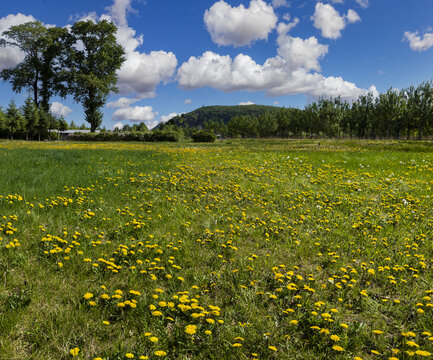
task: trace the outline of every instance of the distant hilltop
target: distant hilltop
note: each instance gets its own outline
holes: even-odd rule
[[[175,125],[181,127],[192,127],[201,128],[205,122],[213,121],[218,122],[222,122],[226,124],[235,116],[241,116],[245,115],[253,117],[256,117],[261,114],[267,112],[273,112],[282,109],[281,107],[262,105],[242,105],[226,106],[217,105],[213,106],[204,106],[187,113],[174,117],[164,124],[169,125]],[[162,124],[158,124],[157,128],[161,127]]]

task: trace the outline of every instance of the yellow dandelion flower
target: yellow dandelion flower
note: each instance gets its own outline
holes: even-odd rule
[[[340,352],[344,351],[344,348],[338,345],[335,345],[331,348],[333,348],[333,350]]]
[[[277,348],[274,346],[268,346],[268,350],[269,349],[273,351],[277,351]]]
[[[127,358],[134,358],[134,355],[131,353],[126,353],[125,356]]]
[[[416,354],[423,357],[431,356],[431,353],[427,351],[420,350],[416,350],[418,351],[415,351],[415,355]]]
[[[76,347],[74,348],[69,351],[70,355],[74,356],[73,357],[77,356],[80,350],[78,347]]]
[[[340,341],[340,337],[337,335],[334,334],[330,336],[330,339],[336,342]]]
[[[155,356],[162,357],[166,356],[167,354],[166,352],[162,350],[155,351]]]
[[[84,294],[83,297],[83,298],[87,300],[88,299],[92,298],[93,296],[93,294],[88,292],[89,293]]]
[[[192,335],[196,333],[197,326],[195,325],[187,325],[185,328],[185,332],[190,335]]]
[[[158,338],[154,336],[152,337],[150,337],[149,340],[154,343],[158,342]]]

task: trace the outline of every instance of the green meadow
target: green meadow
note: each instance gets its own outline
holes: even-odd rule
[[[305,359],[432,359],[433,349],[433,144],[429,142],[324,140],[228,140],[206,145],[187,143],[168,144],[124,143],[0,142],[0,360],[54,359],[109,360],[134,359],[280,359],[284,360]]]

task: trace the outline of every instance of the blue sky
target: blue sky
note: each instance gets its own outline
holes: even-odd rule
[[[104,18],[114,21],[118,27],[118,41],[125,47],[127,60],[118,73],[120,93],[111,95],[104,109],[104,126],[108,128],[145,121],[150,128],[173,115],[191,111],[203,105],[229,105],[247,103],[301,107],[321,95],[332,96],[340,95],[349,100],[369,91],[374,93],[386,91],[389,87],[402,88],[433,78],[433,2],[429,0],[408,1],[404,0],[331,0],[327,1],[301,0],[248,0],[244,1],[222,0],[218,1],[202,0],[130,0],[92,1],[17,0],[0,2],[0,33],[13,25],[36,19],[45,24],[65,26],[81,19],[97,20]],[[52,111],[79,124],[83,122],[83,109],[70,98],[52,98]],[[0,69],[14,66],[23,57],[16,49],[0,48]],[[9,84],[2,82],[0,86],[0,106],[6,107],[12,97],[21,106],[27,94],[14,94]]]

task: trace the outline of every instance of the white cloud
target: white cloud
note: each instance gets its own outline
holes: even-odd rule
[[[212,5],[204,14],[204,21],[214,43],[221,45],[232,45],[236,47],[248,45],[257,40],[266,40],[269,34],[275,27],[278,19],[273,10],[272,6],[268,5],[262,0],[251,0],[248,8],[245,8],[242,4],[237,7],[232,7],[224,1],[220,0]]]
[[[335,97],[339,95],[344,98],[350,100],[368,92],[367,90],[358,88],[355,84],[344,80],[340,77],[326,77],[319,73],[320,69],[319,60],[325,56],[328,51],[328,46],[320,44],[315,37],[304,39],[292,37],[281,30],[277,40],[278,47],[276,56],[268,59],[262,64],[257,64],[249,55],[239,54],[233,59],[228,55],[221,55],[208,51],[197,57],[192,56],[178,68],[177,79],[180,86],[187,89],[193,89],[208,86],[225,92],[229,92],[241,90],[245,91],[265,91],[267,96],[278,96],[294,94],[304,94],[315,97],[323,95]],[[377,93],[374,87],[369,90]]]
[[[278,106],[280,104],[279,101],[274,101],[273,104],[274,106]]]
[[[108,8],[110,14],[105,16],[112,17],[118,26],[118,30],[116,35],[119,42],[125,49],[126,55],[126,59],[118,73],[118,81],[117,85],[121,94],[135,94],[139,98],[154,97],[156,87],[159,83],[169,81],[173,75],[177,66],[177,61],[176,57],[172,52],[158,51],[153,51],[148,54],[138,51],[137,48],[143,44],[143,35],[137,35],[135,30],[128,26],[127,19],[127,14],[134,11],[131,6],[131,0],[114,0],[113,4]]]
[[[286,0],[272,0],[272,5],[274,8],[283,7],[290,7],[290,3]]]
[[[251,101],[247,101],[245,102],[241,102],[237,105],[242,105],[240,106],[247,105],[254,105],[255,103]]]
[[[361,21],[361,19],[357,12],[351,9],[349,9],[347,15],[346,14],[346,19],[348,23],[354,23],[358,21]]]
[[[277,51],[280,56],[285,59],[286,63],[291,69],[303,68],[307,70],[320,70],[319,60],[328,53],[328,45],[319,44],[315,37],[311,37],[305,40],[298,37],[295,38],[288,35],[281,34],[277,40],[279,46]]]
[[[130,107],[116,110],[112,116],[112,120],[116,121],[120,120],[138,122],[148,122],[153,120],[158,113],[153,111],[153,108],[150,106],[144,106],[142,107],[138,106]]]
[[[50,110],[53,115],[57,116],[66,117],[71,113],[74,111],[67,106],[66,106],[58,102],[53,102],[50,106]]]
[[[153,51],[149,54],[141,53],[136,51],[127,54],[127,59],[118,73],[119,77],[118,86],[121,94],[135,93],[142,98],[155,96],[155,89],[158,84],[162,82],[167,82],[173,75],[177,66],[177,61],[176,57],[172,52],[158,51]]]
[[[187,99],[185,99],[184,104],[186,105],[187,104],[191,104],[192,100],[189,98]]]
[[[425,33],[422,37],[420,36],[419,35],[418,31],[414,32],[406,31],[404,34],[403,40],[409,42],[409,45],[412,50],[417,51],[424,51],[432,47],[433,45],[433,33]]]
[[[345,16],[341,16],[337,10],[333,6],[329,4],[325,4],[318,2],[315,7],[315,14],[310,18],[314,21],[313,26],[320,30],[323,37],[332,39],[336,39],[341,36],[341,32],[349,23],[353,23],[361,20],[358,14],[350,8]]]
[[[134,12],[134,11],[131,5],[131,0],[114,0],[114,2],[111,6],[106,8],[112,16],[116,21],[118,25],[122,27],[126,27],[127,25],[127,16],[128,12]]]
[[[112,130],[119,129],[121,130],[124,126],[124,124],[122,122],[118,122],[114,124],[112,128]]]
[[[139,101],[141,99],[137,98],[133,98],[121,97],[119,99],[107,103],[106,106],[110,108],[126,108],[130,106],[132,104]]]
[[[363,8],[367,8],[369,5],[369,0],[356,0],[356,3]]]
[[[288,23],[286,23],[280,22],[277,27],[277,32],[279,35],[288,33],[291,29],[295,27],[299,22],[299,18],[295,18],[292,22]],[[290,17],[286,17],[287,21],[291,18]]]
[[[11,68],[16,66],[24,60],[25,54],[19,49],[16,47],[6,46],[4,47],[0,47],[0,70]],[[5,31],[7,31],[10,27],[22,24],[28,22],[37,21],[34,17],[30,15],[26,15],[20,13],[16,14],[10,14],[4,17],[0,18],[0,35]],[[7,40],[5,36],[0,36],[0,39],[5,39]]]
[[[181,114],[175,113],[169,113],[171,114],[161,116],[160,118],[160,122],[164,123],[177,116]]]
[[[190,89],[209,86],[226,92],[240,90],[262,90],[273,86],[274,83],[282,80],[281,76],[273,65],[274,59],[268,60],[263,66],[256,64],[252,58],[246,55],[242,54],[237,55],[233,61],[228,55],[224,56],[208,51],[201,56],[197,58],[193,56],[186,62],[181,65],[178,71],[177,76],[180,86]]]

